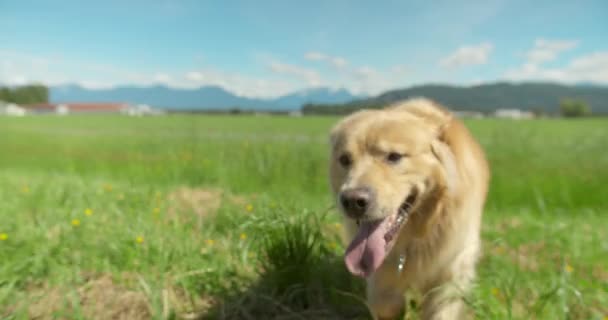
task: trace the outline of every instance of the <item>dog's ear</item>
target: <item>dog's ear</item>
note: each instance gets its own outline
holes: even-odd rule
[[[447,191],[452,194],[457,190],[459,177],[458,173],[458,169],[455,156],[451,146],[450,140],[452,132],[455,128],[453,126],[454,122],[451,121],[441,127],[437,136],[437,138],[432,141],[431,146],[432,152],[442,165],[443,169],[442,173]]]
[[[342,127],[342,123],[338,123],[332,128],[331,129],[329,133],[329,141],[330,150],[333,152],[343,141]]]
[[[337,131],[335,130],[331,130],[329,136],[329,140],[328,138],[329,145],[332,150],[334,149],[337,142]]]
[[[457,192],[459,182],[459,178],[457,160],[452,149],[451,142],[450,122],[446,125],[441,127],[436,137],[431,143],[431,150],[434,156],[438,160],[441,165],[434,173],[433,182],[428,198],[429,201],[425,201],[420,211],[426,214],[415,217],[414,215],[412,223],[416,226],[414,228],[416,237],[424,237],[432,226],[440,222],[440,213],[446,204],[446,202],[440,200]]]

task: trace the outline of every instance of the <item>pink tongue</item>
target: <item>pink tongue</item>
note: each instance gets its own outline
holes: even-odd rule
[[[354,275],[365,277],[369,276],[373,272],[381,265],[386,255],[385,248],[386,243],[384,237],[385,229],[383,225],[384,220],[369,222],[363,222],[360,226],[357,234],[346,250],[345,259],[345,263],[349,271]]]

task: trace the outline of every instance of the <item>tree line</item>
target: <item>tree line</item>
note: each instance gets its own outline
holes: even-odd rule
[[[39,103],[47,103],[49,98],[49,91],[47,87],[43,85],[39,85],[29,85],[14,87],[0,87],[0,101],[1,101],[23,105]]]
[[[381,108],[385,105],[375,103],[345,104],[338,105],[326,104],[314,104],[311,103],[303,105],[301,113],[310,115],[314,114],[317,115],[345,115],[360,109],[374,109]],[[589,116],[592,114],[590,105],[586,101],[579,99],[564,98],[559,103],[559,115],[563,117],[580,117]],[[536,116],[541,116],[546,114],[543,110],[543,108],[535,108],[531,110]]]

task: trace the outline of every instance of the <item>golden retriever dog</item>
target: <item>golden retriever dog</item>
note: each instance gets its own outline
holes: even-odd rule
[[[361,110],[346,117],[335,125],[330,134],[331,150],[330,177],[331,187],[343,216],[349,242],[343,260],[351,274],[366,278],[367,303],[375,319],[394,319],[405,311],[404,295],[407,290],[418,290],[423,296],[420,315],[424,319],[460,319],[464,315],[462,295],[466,293],[475,277],[475,270],[480,250],[480,225],[489,183],[489,167],[482,149],[464,125],[445,108],[424,97],[402,101],[378,110]]]

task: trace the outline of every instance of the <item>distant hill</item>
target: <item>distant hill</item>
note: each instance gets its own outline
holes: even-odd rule
[[[286,111],[299,110],[303,104],[312,103],[343,103],[359,98],[344,89],[336,90],[325,88],[316,88],[304,90],[273,99],[261,99],[241,97],[227,91],[221,87],[207,86],[196,89],[175,89],[160,85],[147,87],[124,86],[110,89],[96,90],[87,89],[76,85],[50,87],[50,102],[54,103],[71,102],[122,102],[136,104],[147,104],[154,107],[170,109],[209,110],[213,109],[217,110],[237,108],[245,110],[281,110]]]
[[[345,89],[334,90],[327,88],[314,88],[312,89],[306,89],[277,98],[271,101],[275,104],[284,107],[291,108],[295,107],[299,109],[303,105],[311,103],[318,103],[335,104],[348,102],[360,98],[355,96]]]
[[[433,99],[453,110],[479,111],[489,113],[497,109],[513,108],[548,113],[558,113],[560,100],[566,98],[574,98],[586,101],[591,107],[594,114],[608,114],[608,87],[604,86],[586,84],[570,86],[552,83],[495,83],[466,87],[443,85],[425,85],[396,90],[392,90],[371,98],[356,100],[348,103],[328,104],[308,104],[302,109],[306,113],[348,113],[360,108],[376,108],[403,99],[422,96]]]

